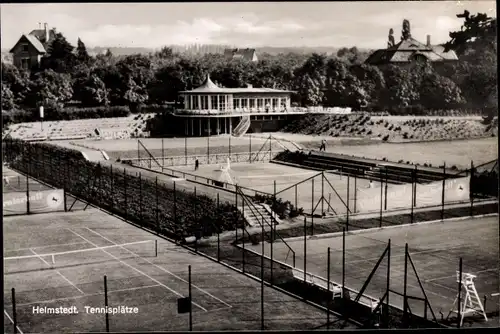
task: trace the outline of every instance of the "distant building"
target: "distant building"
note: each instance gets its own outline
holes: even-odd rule
[[[47,53],[49,43],[55,38],[56,34],[55,29],[49,29],[47,24],[45,22],[43,30],[40,23],[39,28],[32,31],[28,34],[23,34],[13,48],[9,51],[12,55],[14,65],[19,68],[30,69],[35,66],[40,65],[41,60]]]
[[[240,59],[242,60],[255,62],[259,60],[258,59],[255,49],[245,48],[247,49],[241,49],[235,48],[237,49],[225,49],[224,54],[225,58],[229,60],[236,59]]]
[[[408,21],[404,19],[401,41],[396,44],[394,43],[393,29],[390,29],[389,34],[388,45],[386,49],[380,49],[373,52],[364,63],[374,65],[403,64],[401,65],[417,62],[430,62],[434,63],[439,62],[450,62],[457,61],[458,57],[454,51],[445,52],[443,45],[431,45],[431,36],[427,34],[427,40],[425,44],[418,41],[411,36],[410,31],[410,25]]]

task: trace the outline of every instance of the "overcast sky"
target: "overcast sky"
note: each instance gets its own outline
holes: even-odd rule
[[[94,3],[48,4],[1,4],[1,49],[12,47],[21,35],[37,28],[39,23],[47,22],[50,27],[55,27],[66,36],[69,42],[75,45],[79,36],[88,47],[103,46],[141,47],[159,48],[163,45],[200,43],[227,44],[243,47],[274,46],[356,46],[360,48],[385,48],[389,29],[394,28],[397,41],[401,33],[402,19],[410,20],[412,37],[425,42],[427,33],[432,35],[432,44],[447,42],[449,31],[459,30],[463,19],[456,18],[456,14],[466,9],[472,13],[483,12],[496,18],[495,1],[470,0],[466,1],[350,2],[304,2],[176,3],[98,4]]]

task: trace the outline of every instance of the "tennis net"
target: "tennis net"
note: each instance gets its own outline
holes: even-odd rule
[[[34,248],[27,249],[23,249],[23,253],[30,253],[29,255],[25,255],[8,257],[4,257],[4,273],[9,274],[43,270],[47,270],[60,268],[120,261],[131,258],[156,256],[157,252],[157,244],[156,240],[141,241],[97,247],[71,250],[60,252],[40,253],[36,252]]]

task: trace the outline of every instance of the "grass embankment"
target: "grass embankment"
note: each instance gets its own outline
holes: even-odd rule
[[[354,115],[308,115],[285,126],[281,131],[301,134],[343,137],[378,138],[383,141],[396,142],[447,140],[480,138],[496,136],[498,129],[498,119],[486,122],[480,117],[445,117],[425,116],[421,117],[373,116],[356,114]]]

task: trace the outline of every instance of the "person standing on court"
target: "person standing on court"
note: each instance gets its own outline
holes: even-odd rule
[[[321,151],[325,151],[326,149],[326,141],[324,138],[321,143],[320,150]]]
[[[195,161],[195,171],[197,171],[199,167],[199,161],[197,158]]]

